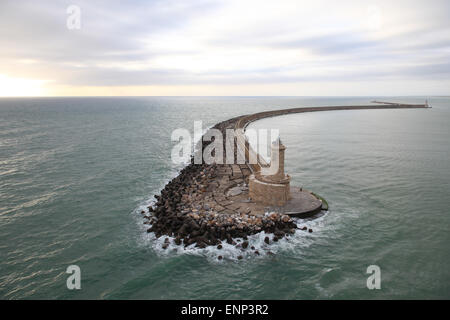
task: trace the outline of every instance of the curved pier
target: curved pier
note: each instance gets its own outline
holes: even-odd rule
[[[220,241],[226,241],[231,244],[236,244],[233,238],[243,238],[245,242],[237,245],[247,248],[246,236],[263,231],[274,234],[273,241],[277,241],[281,237],[294,233],[296,229],[312,232],[305,227],[297,226],[289,215],[304,217],[312,215],[322,210],[322,199],[310,191],[290,186],[292,197],[284,206],[266,206],[249,198],[248,182],[251,176],[262,172],[268,165],[251,147],[245,137],[245,129],[249,123],[264,118],[294,113],[346,110],[396,109],[427,108],[428,104],[384,104],[382,105],[338,106],[296,108],[268,111],[237,117],[217,124],[212,128],[221,130],[224,137],[227,129],[234,129],[237,150],[245,155],[245,164],[194,164],[193,159],[189,165],[182,170],[178,176],[168,183],[159,195],[155,195],[157,202],[146,211],[141,212],[146,220],[144,223],[150,225],[148,232],[154,232],[157,237],[167,235],[175,237],[174,244],[187,246],[193,244],[201,248],[210,245],[217,245],[221,248]],[[210,142],[204,142],[198,152],[202,152]],[[256,162],[248,163],[251,156]],[[272,241],[266,237],[266,243]],[[167,237],[166,244],[171,240]],[[235,149],[235,160],[237,154]]]

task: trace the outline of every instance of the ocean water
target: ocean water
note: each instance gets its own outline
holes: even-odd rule
[[[262,256],[245,255],[242,261],[237,260],[238,250],[227,245],[220,252],[226,259],[217,261],[218,249],[183,249],[172,246],[167,250],[161,250],[161,239],[157,240],[147,233],[139,212],[182,167],[171,162],[171,132],[177,128],[185,128],[193,132],[193,121],[202,120],[204,128],[238,115],[273,109],[306,106],[367,104],[373,97],[318,98],[276,97],[133,97],[127,98],[1,98],[0,106],[0,299],[353,299],[385,299],[450,298],[450,97],[427,97],[433,109],[341,111],[299,114],[261,120],[252,124],[252,128],[279,128],[286,151],[286,170],[292,178],[292,183],[318,193],[329,201],[330,211],[315,219],[297,221],[314,229],[311,234],[299,231],[292,237],[267,248],[262,241],[264,235],[252,236],[251,243],[260,249]],[[77,264],[81,270],[81,290],[68,290],[66,267]],[[366,268],[375,264],[381,268],[381,290],[368,290]],[[423,102],[425,97],[392,97],[384,99],[406,102]]]

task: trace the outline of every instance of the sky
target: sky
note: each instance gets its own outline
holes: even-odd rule
[[[351,1],[235,0],[218,1],[200,0],[155,1],[79,0],[0,0],[0,96],[247,96],[321,96],[450,95],[450,1],[444,0]]]

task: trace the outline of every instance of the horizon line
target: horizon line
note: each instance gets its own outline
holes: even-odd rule
[[[327,98],[334,98],[357,97],[365,98],[368,97],[450,97],[450,94],[438,95],[435,94],[431,95],[100,95],[72,96],[66,95],[57,96],[59,95],[49,96],[0,96],[0,99],[19,98],[27,99],[40,98],[126,98],[165,97],[174,97],[172,98],[181,97],[219,97],[228,98],[239,97],[243,98],[266,97],[276,97],[280,98],[284,97],[301,98],[309,98],[307,97],[316,98],[320,97]]]

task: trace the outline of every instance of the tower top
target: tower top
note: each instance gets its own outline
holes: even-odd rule
[[[280,150],[283,150],[287,148],[283,145],[283,144],[279,136],[278,135],[277,139],[272,142],[272,148],[276,147],[277,148]]]

